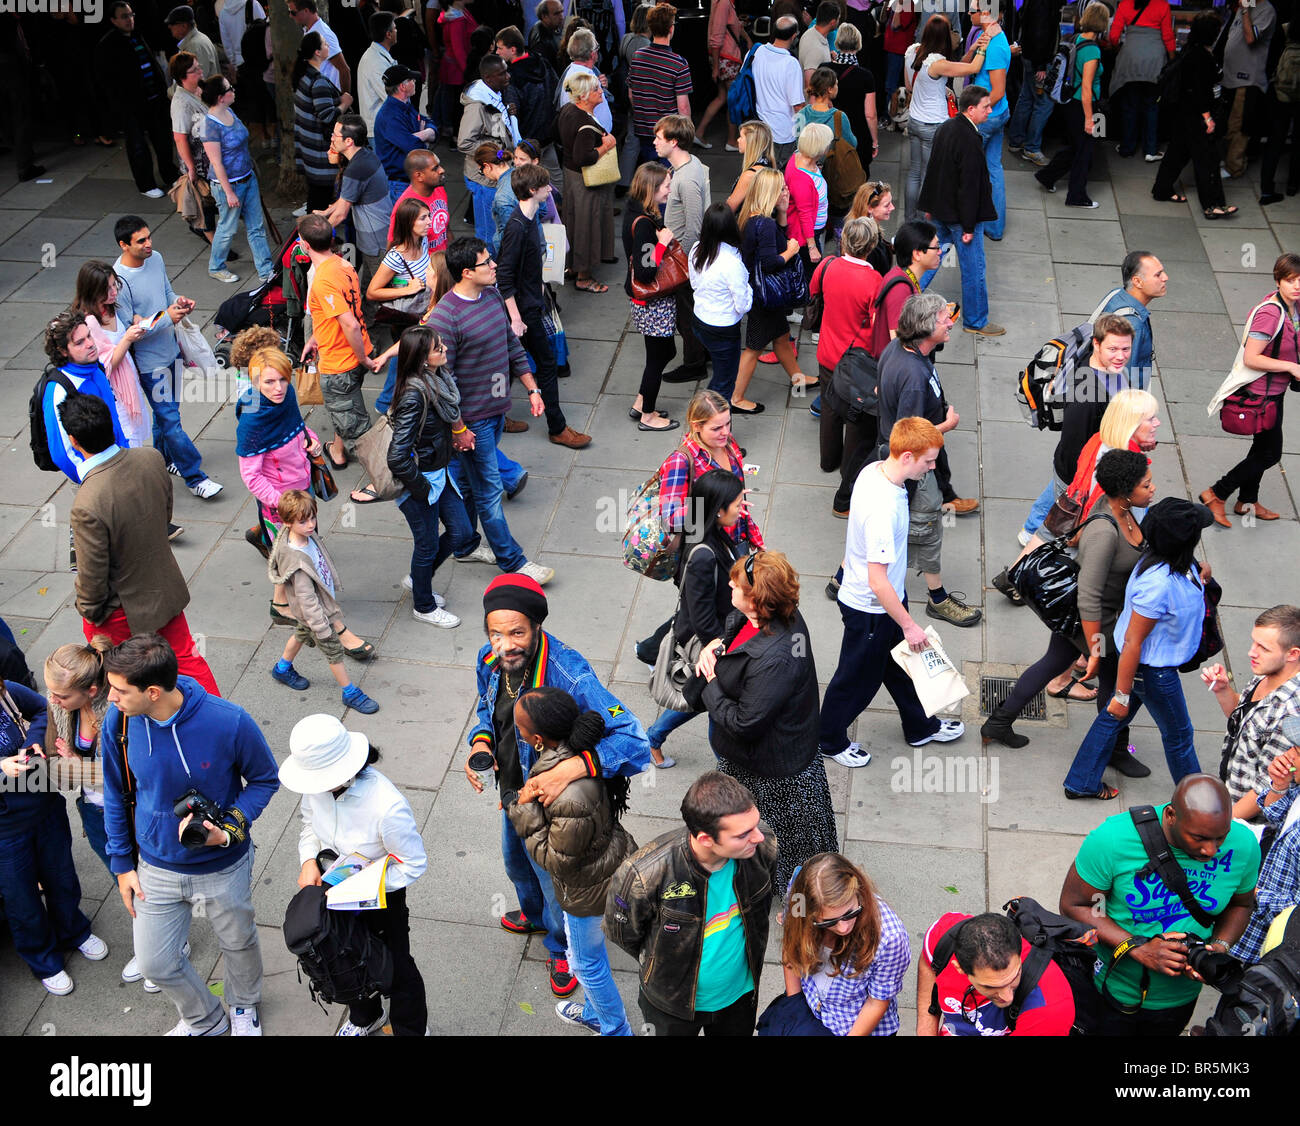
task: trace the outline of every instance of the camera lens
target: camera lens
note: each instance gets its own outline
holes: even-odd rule
[[[201,820],[197,818],[192,821],[181,831],[181,842],[186,848],[195,849],[205,847],[207,843],[208,831],[203,825]]]

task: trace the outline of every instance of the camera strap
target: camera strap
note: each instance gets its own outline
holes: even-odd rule
[[[1155,811],[1151,805],[1130,807],[1129,812],[1150,862],[1134,875],[1135,882],[1153,874],[1158,875],[1168,890],[1175,892],[1190,916],[1202,926],[1212,928],[1215,920],[1196,899],[1192,893],[1185,874],[1174,858]]]

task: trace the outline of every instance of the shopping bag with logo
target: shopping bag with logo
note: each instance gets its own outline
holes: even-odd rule
[[[928,626],[925,631],[930,646],[918,653],[912,651],[906,640],[901,641],[891,651],[892,658],[911,678],[919,700],[927,716],[932,716],[953,706],[970,694],[970,690],[948,657],[934,628]]]

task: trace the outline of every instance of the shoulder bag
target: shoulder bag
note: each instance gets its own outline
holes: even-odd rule
[[[662,707],[678,711],[696,711],[686,700],[682,690],[687,681],[694,675],[702,644],[694,632],[684,644],[675,639],[675,628],[670,628],[662,640],[649,683],[650,695]],[[684,594],[679,594],[678,605],[673,617],[674,625],[681,612]],[[699,543],[693,548],[686,562],[701,548],[712,551],[705,543]],[[683,585],[685,581],[685,564],[683,570]]]
[[[403,328],[418,324],[420,319],[428,309],[429,297],[427,286],[423,285],[418,291],[407,296],[395,298],[379,303],[375,312],[374,323]],[[409,264],[398,252],[402,263],[402,268],[412,281],[417,280]]]
[[[1007,578],[1031,609],[1051,631],[1068,639],[1076,636],[1082,627],[1077,603],[1079,566],[1068,550],[1069,541],[1075,533],[1054,539],[1030,552],[1008,569]],[[1076,531],[1097,519],[1114,519],[1109,513],[1098,513],[1082,523]]]
[[[378,500],[391,500],[400,495],[407,488],[393,476],[388,466],[388,454],[392,442],[393,432],[390,412],[379,417],[369,430],[356,439],[354,448],[357,459],[363,466],[371,483],[370,489]],[[423,406],[420,423],[417,429],[417,440],[424,427],[429,407],[428,398],[422,394]]]
[[[621,177],[617,147],[616,144],[600,156],[595,163],[581,168],[584,186],[594,189],[618,182]],[[606,131],[595,125],[582,125],[578,131],[590,130],[603,137]]]
[[[1179,667],[1179,672],[1190,672],[1197,671],[1203,663],[1223,650],[1224,643],[1217,616],[1217,609],[1222,597],[1222,589],[1219,583],[1212,577],[1201,582],[1204,601],[1204,615],[1200,640],[1197,650],[1189,660]]]
[[[770,272],[764,269],[760,259],[755,261],[752,283],[754,305],[770,310],[777,310],[804,306],[808,301],[809,289],[801,256],[797,254],[780,269]]]
[[[663,256],[659,263],[654,280],[648,284],[637,280],[635,269],[631,271],[632,296],[635,300],[645,302],[671,295],[688,284],[689,277],[686,253],[677,239],[673,237],[667,245]]]

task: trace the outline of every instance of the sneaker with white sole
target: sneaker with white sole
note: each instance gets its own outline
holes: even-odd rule
[[[79,945],[78,949],[89,961],[100,961],[107,957],[109,949],[106,943],[100,938],[92,933],[83,943]]]
[[[141,193],[144,197],[152,199],[158,199],[163,197],[166,193],[159,188],[155,187]]]
[[[143,980],[143,975],[138,966],[137,958],[133,955],[121,972],[121,980],[125,983],[134,983]]]
[[[1034,151],[1026,149],[1020,154],[1021,158],[1040,167],[1046,167],[1051,161],[1040,151]]]
[[[442,628],[457,628],[461,623],[461,619],[448,611],[440,607],[436,607],[432,612],[420,612],[413,609],[413,616],[416,620]]]
[[[75,987],[73,981],[66,971],[62,970],[54,975],[41,979],[41,983],[48,992],[57,996],[63,996],[71,993]]]
[[[458,562],[474,562],[495,565],[496,559],[494,551],[485,543],[480,543],[472,552],[465,556],[454,556]]]
[[[915,742],[909,741],[910,746],[919,747],[931,742],[949,742],[957,740],[964,735],[965,728],[961,721],[953,720],[942,720],[940,729],[934,734]]]
[[[183,1019],[164,1035],[169,1036],[207,1037],[224,1035],[230,1031],[231,1027],[229,1018],[223,1009],[219,1023],[208,1030],[197,1030]]]
[[[858,742],[851,742],[844,750],[834,755],[824,756],[839,764],[849,768],[856,768],[866,766],[871,762],[872,756],[870,751],[865,749]]]
[[[380,1016],[368,1026],[361,1026],[354,1023],[349,1019],[345,1020],[335,1034],[339,1037],[353,1037],[368,1036],[380,1030],[386,1022],[386,1014],[381,1012]]]
[[[982,611],[966,604],[964,593],[959,591],[949,591],[946,598],[938,604],[928,598],[926,604],[926,615],[961,628],[969,628],[978,624],[982,617]]]
[[[445,607],[446,603],[445,598],[438,592],[434,589],[433,596],[437,608],[441,609]],[[402,584],[403,588],[408,591],[413,591],[413,585],[409,574],[403,577]]]
[[[190,486],[190,490],[192,494],[201,499],[211,499],[223,491],[223,486],[210,478],[206,477],[196,485]]]
[[[141,981],[143,976],[138,967],[137,959],[133,956],[122,971],[122,981],[127,982]],[[143,990],[148,993],[155,994],[161,992],[161,987],[150,980],[143,978]],[[182,948],[182,957],[189,958],[191,951],[191,945],[187,939]]]
[[[1145,154],[1143,160],[1148,163],[1156,163],[1162,161],[1165,155],[1164,152],[1160,152],[1153,154]]]
[[[556,1012],[562,1021],[600,1035],[600,1026],[598,1021],[588,1019],[583,1017],[583,1005],[575,1001],[561,1001],[556,1004]]]
[[[263,1032],[258,1013],[257,1006],[250,1006],[245,1008],[239,1007],[232,1008],[230,1014],[231,1036],[262,1036]]]
[[[553,569],[534,562],[527,562],[515,573],[523,575],[532,579],[542,586],[546,585],[554,577],[555,573]]]
[[[226,284],[237,284],[240,279],[238,275],[226,269],[208,272],[209,277]]]
[[[169,474],[178,477],[182,477],[183,475],[177,466],[173,463],[169,462],[166,467]]]

